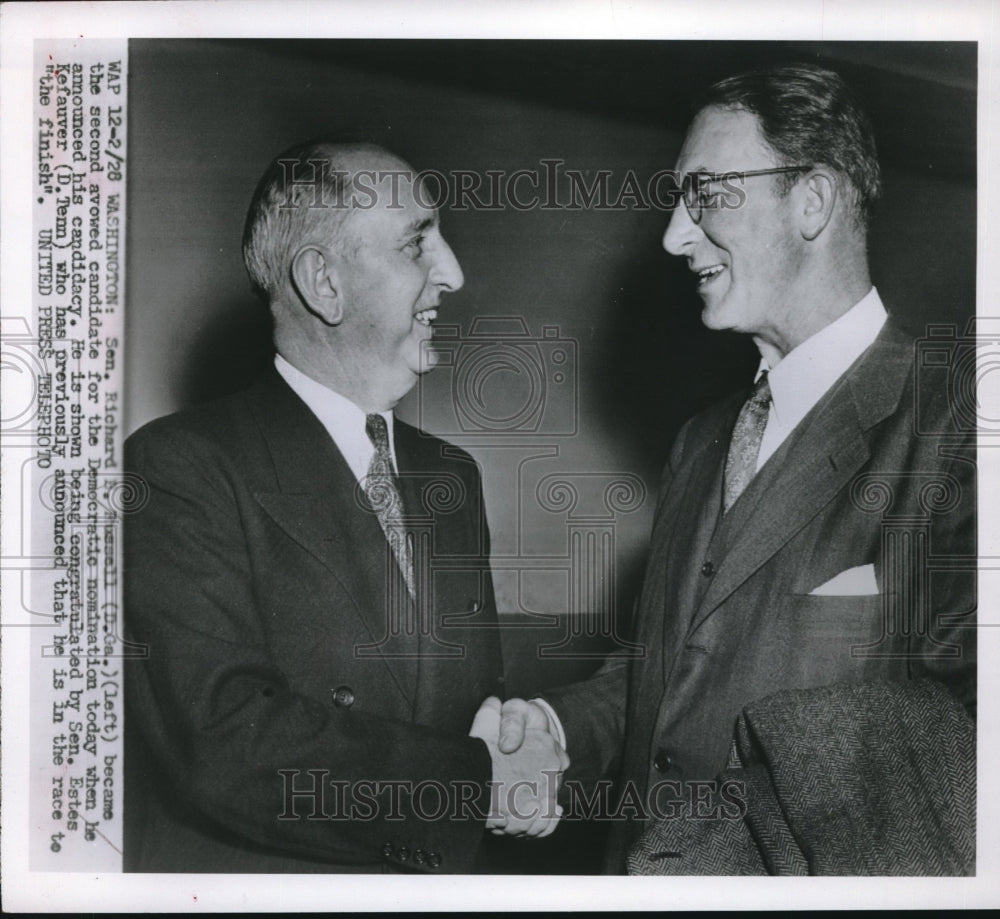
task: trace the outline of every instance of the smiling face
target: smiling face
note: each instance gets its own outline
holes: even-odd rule
[[[357,384],[367,385],[372,392],[388,394],[393,404],[412,388],[418,375],[432,368],[438,359],[424,344],[432,338],[432,327],[442,293],[460,289],[464,280],[459,263],[441,233],[437,211],[423,206],[414,194],[410,178],[414,174],[405,163],[393,159],[368,168],[405,171],[393,189],[391,180],[365,183],[375,189],[373,207],[366,207],[371,194],[366,191],[356,196],[363,206],[354,209],[345,224],[338,262],[339,293],[343,302],[343,319],[337,331],[340,351],[349,362]]]
[[[662,242],[666,251],[686,259],[692,271],[699,275],[698,290],[704,304],[702,319],[706,327],[744,332],[786,351],[787,332],[799,299],[796,290],[803,256],[802,241],[795,222],[793,197],[780,194],[777,176],[748,177],[741,187],[746,200],[737,208],[705,207],[699,224],[694,223],[684,205],[675,209]],[[678,159],[678,173],[764,170],[783,164],[760,135],[756,117],[747,111],[710,107],[701,111],[692,123]],[[727,193],[721,182],[714,190]]]

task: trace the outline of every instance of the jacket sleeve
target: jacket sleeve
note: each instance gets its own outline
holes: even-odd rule
[[[556,712],[564,731],[571,764],[564,778],[589,788],[602,779],[612,777],[617,769],[624,740],[624,732],[628,674],[628,660],[621,656],[611,655],[591,677],[578,683],[548,690],[541,696]]]
[[[412,870],[469,871],[479,846],[489,802],[491,759],[483,741],[367,711],[349,710],[294,690],[292,676],[275,663],[272,631],[282,626],[259,602],[240,504],[216,446],[204,437],[161,434],[129,439],[126,466],[143,477],[150,493],[147,505],[126,521],[124,584],[126,634],[133,648],[146,656],[126,667],[130,729],[139,731],[179,799],[229,834],[287,853],[349,865],[395,864]]]

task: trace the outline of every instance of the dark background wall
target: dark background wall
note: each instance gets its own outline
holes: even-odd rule
[[[835,67],[851,82],[873,116],[885,172],[885,202],[872,234],[873,277],[891,313],[917,335],[931,322],[964,323],[974,311],[976,247],[976,49],[975,44],[519,41],[132,41],[130,45],[127,374],[126,408],[129,432],[154,417],[244,386],[270,359],[267,320],[249,292],[240,256],[241,228],[250,193],[268,161],[288,145],[319,135],[375,140],[423,170],[539,170],[542,159],[561,159],[570,170],[611,170],[614,190],[631,169],[641,181],[674,164],[695,94],[713,80],[766,60],[814,60]],[[546,390],[550,413],[537,433],[462,437],[450,420],[456,370],[438,369],[400,405],[399,415],[468,445],[484,467],[500,608],[513,628],[505,633],[510,689],[522,694],[578,676],[595,667],[600,635],[573,634],[574,658],[539,658],[539,646],[558,644],[579,608],[567,566],[567,512],[544,508],[537,491],[547,475],[570,477],[580,493],[579,513],[591,513],[607,482],[630,473],[646,488],[645,500],[611,518],[615,549],[594,574],[621,622],[637,587],[660,468],[680,423],[722,395],[749,383],[757,355],[748,341],[702,329],[692,276],[659,247],[669,213],[633,207],[611,209],[443,210],[443,229],[465,270],[465,288],[445,298],[438,322],[454,324],[468,337],[475,317],[519,317],[535,339],[549,326],[574,361],[560,391]],[[519,869],[576,870],[580,862],[537,859],[538,850]],[[515,403],[527,380],[509,372],[498,379]]]

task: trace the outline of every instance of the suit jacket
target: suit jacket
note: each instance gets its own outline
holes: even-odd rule
[[[778,691],[876,679],[904,680],[923,675],[943,682],[971,711],[975,696],[975,433],[957,433],[948,394],[914,359],[914,342],[889,323],[766,463],[727,514],[721,514],[722,478],[731,433],[745,395],[739,394],[691,420],[679,433],[663,476],[635,629],[646,655],[632,664],[612,657],[589,681],[544,694],[563,722],[572,765],[566,778],[586,785],[603,776],[619,776],[619,788],[648,799],[662,783],[713,779],[724,767],[737,716],[747,704]],[[844,571],[872,565],[878,594],[832,595],[816,590]],[[640,811],[638,819],[613,822],[605,870],[622,872],[626,850],[650,811]]]
[[[483,742],[466,736],[481,699],[502,689],[502,663],[488,559],[489,543],[478,470],[468,454],[397,421],[395,447],[405,508],[427,557],[419,580],[430,587],[430,604],[411,602],[377,519],[325,428],[275,371],[245,393],[153,422],[128,439],[125,465],[148,483],[149,503],[125,522],[125,633],[133,656],[126,668],[126,871],[467,871],[473,867],[489,802],[490,756]]]

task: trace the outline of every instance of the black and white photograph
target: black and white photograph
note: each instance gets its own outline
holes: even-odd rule
[[[557,4],[535,24],[525,3],[463,17],[449,3],[429,6],[427,19],[396,4],[262,4],[237,28],[238,4],[6,4],[3,14],[3,841],[4,905],[24,911],[94,910],[535,909],[997,905],[995,795],[984,770],[996,748],[994,531],[1000,323],[990,251],[995,4],[960,4],[933,23],[930,4],[777,4],[721,22],[725,4],[635,5]]]

